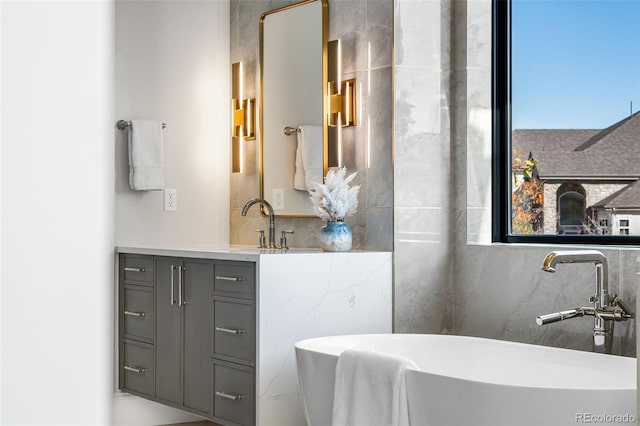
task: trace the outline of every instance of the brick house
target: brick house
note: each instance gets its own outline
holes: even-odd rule
[[[514,130],[512,136],[512,146],[515,152],[529,154],[536,162],[533,179],[540,179],[544,193],[542,224],[538,229],[545,234],[589,233],[593,234],[630,235],[640,235],[640,111],[602,130],[590,129],[552,129]],[[516,179],[515,191],[523,179],[521,173],[515,171]]]

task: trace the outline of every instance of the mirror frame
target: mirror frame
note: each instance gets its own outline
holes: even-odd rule
[[[259,130],[259,196],[264,199],[264,131],[263,109],[264,99],[263,83],[264,69],[264,19],[270,15],[300,6],[316,2],[321,2],[322,18],[322,110],[323,144],[323,176],[326,176],[328,169],[328,158],[329,154],[328,143],[328,50],[328,34],[329,30],[328,17],[328,0],[304,0],[299,2],[265,12],[261,15],[259,23],[259,105],[258,103]],[[282,218],[318,218],[314,215],[299,215],[287,214],[281,215],[276,213],[275,216]],[[261,211],[264,216],[265,214],[261,204]]]

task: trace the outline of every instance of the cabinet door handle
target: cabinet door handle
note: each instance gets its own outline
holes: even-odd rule
[[[142,374],[147,371],[149,371],[149,369],[147,369],[140,367],[133,367],[128,365],[124,365],[124,370],[125,370],[137,373],[138,374]]]
[[[223,327],[215,327],[215,330],[223,333],[234,334],[241,334],[245,333],[245,330],[239,329],[231,329]]]
[[[173,305],[177,302],[175,302],[174,293],[174,270],[177,268],[173,265],[170,265],[170,272],[171,276],[170,283],[171,288],[170,291],[170,304]]]
[[[235,401],[238,400],[246,398],[242,395],[236,395],[227,393],[223,391],[216,391],[215,394],[217,396],[231,400]]]
[[[144,312],[138,312],[124,310],[124,315],[132,316],[137,317],[142,317],[146,316],[146,313]]]
[[[235,276],[236,277],[222,276],[215,276],[216,280],[230,281],[237,282],[244,281],[244,278]]]
[[[125,267],[124,266],[124,271],[131,272],[144,272],[147,271],[143,268]]]
[[[178,306],[182,306],[183,304],[183,276],[182,278],[183,272],[183,268],[182,266],[178,266]]]

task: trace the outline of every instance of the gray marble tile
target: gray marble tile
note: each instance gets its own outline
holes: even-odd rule
[[[368,208],[363,212],[366,222],[365,237],[366,243],[365,245],[367,249],[372,250],[393,251],[393,221],[394,213],[392,208]]]
[[[470,0],[466,2],[467,31],[467,54],[466,63],[468,68],[491,69],[491,63],[492,25],[492,7],[491,0]]]
[[[419,68],[402,67],[396,68],[395,77],[395,126],[396,139],[419,133],[441,133],[441,99],[443,91],[442,82],[442,71],[435,69],[426,70]]]
[[[467,1],[459,1],[453,0],[450,2],[451,8],[451,14],[453,18],[451,37],[452,49],[452,65],[454,70],[466,70],[467,66],[467,24]]]
[[[441,2],[430,0],[395,0],[395,38],[394,42],[396,53],[395,61],[397,66],[406,66],[435,69],[441,69]]]
[[[442,302],[453,298],[453,288],[449,285],[448,270],[440,266],[449,262],[449,253],[445,244],[416,242],[396,242],[394,255],[395,293],[394,331],[401,333],[448,333],[453,331],[452,319],[453,313],[451,304]]]
[[[342,52],[342,65],[344,73],[366,70],[367,64],[367,28],[366,24],[367,12],[367,2],[362,0],[340,0],[340,1],[329,1],[329,41],[333,40],[340,39]]]
[[[395,215],[395,234],[397,241],[410,241],[439,242],[444,244],[448,244],[450,236],[450,216],[448,208],[396,208]]]
[[[393,0],[367,0],[367,52],[368,59],[367,64],[367,68],[374,68],[384,66],[391,66],[393,59]]]
[[[391,87],[392,71],[390,67],[373,70],[370,72],[371,84],[371,90],[367,99],[367,114],[362,123],[369,131],[368,139],[362,140],[367,157],[366,163],[367,169],[366,207],[392,207],[393,199],[393,153],[392,130],[393,112]]]

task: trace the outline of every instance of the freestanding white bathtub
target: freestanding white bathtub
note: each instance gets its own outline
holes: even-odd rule
[[[636,359],[623,357],[480,338],[445,335],[378,334],[324,337],[301,341],[295,344],[301,389],[308,425],[313,426],[331,426],[335,369],[339,353],[348,348],[369,349],[389,354],[401,355],[411,359],[419,366],[420,370],[407,370],[406,377],[410,423],[414,426],[468,425],[507,426],[529,425],[538,426],[593,424],[636,424]]]

